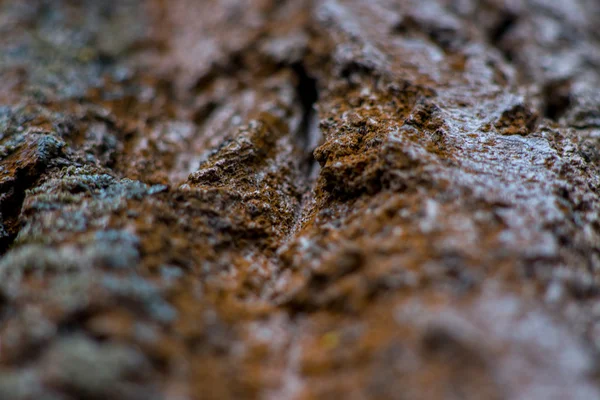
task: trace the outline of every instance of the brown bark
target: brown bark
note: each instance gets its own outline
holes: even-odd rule
[[[600,295],[600,149],[600,5],[597,1],[353,0],[5,1],[0,2],[0,270],[0,399],[193,399],[222,398],[599,399]]]

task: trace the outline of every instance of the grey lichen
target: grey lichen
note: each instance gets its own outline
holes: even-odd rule
[[[155,399],[150,386],[142,388],[135,381],[140,379],[147,378],[149,373],[149,364],[143,355],[132,347],[119,344],[104,344],[98,343],[84,336],[77,335],[61,339],[49,349],[43,358],[40,368],[44,382],[52,386],[58,386],[76,394],[82,398],[94,398],[129,399],[132,394],[137,392],[140,399],[140,390],[149,399]]]

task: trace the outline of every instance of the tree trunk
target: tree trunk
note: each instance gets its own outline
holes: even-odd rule
[[[598,1],[420,0],[226,0],[0,1],[0,399],[307,399],[311,398],[478,399],[599,399],[600,297],[600,5]]]

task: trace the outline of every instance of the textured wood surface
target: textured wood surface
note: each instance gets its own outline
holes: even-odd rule
[[[551,1],[453,0],[255,0],[0,1],[0,400],[138,399],[494,399],[600,399],[600,172],[600,2],[592,0]]]

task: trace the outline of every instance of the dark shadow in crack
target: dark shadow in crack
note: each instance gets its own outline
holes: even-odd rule
[[[317,83],[316,79],[310,75],[302,63],[297,63],[291,66],[297,77],[297,86],[296,84],[297,95],[300,101],[303,112],[302,119],[297,136],[297,141],[304,151],[306,159],[304,163],[307,167],[307,173],[309,177],[316,177],[319,166],[314,157],[313,152],[316,147],[322,142],[322,136],[318,124],[318,114],[315,106],[319,98]]]

